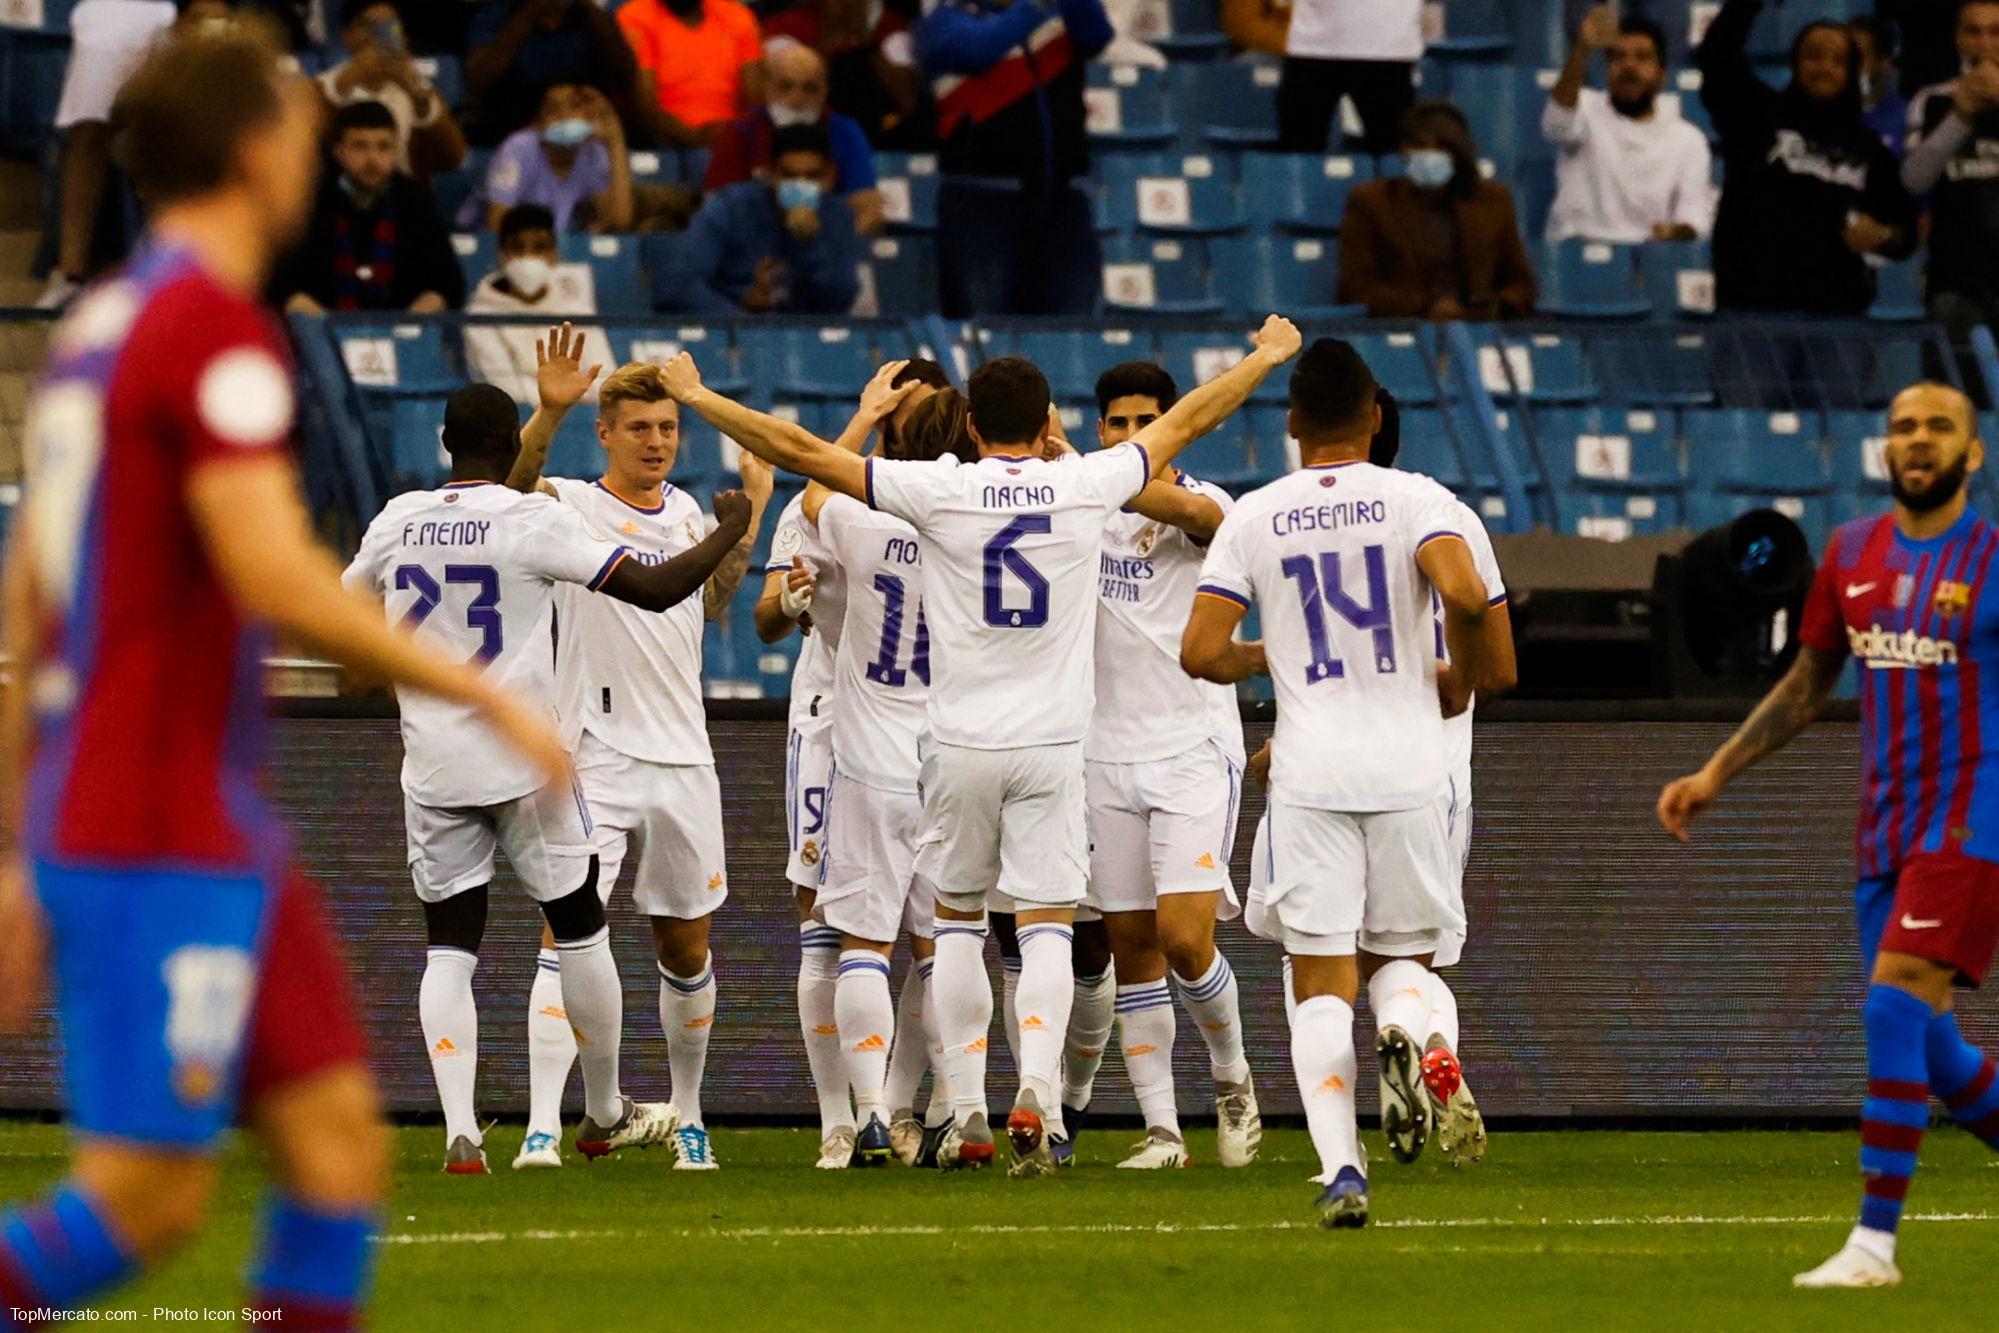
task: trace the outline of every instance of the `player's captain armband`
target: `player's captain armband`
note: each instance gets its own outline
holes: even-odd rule
[[[196,388],[196,406],[201,427],[218,441],[240,447],[267,446],[282,441],[291,429],[295,402],[290,380],[281,364],[268,350],[245,346],[224,351],[210,360],[200,374]]]

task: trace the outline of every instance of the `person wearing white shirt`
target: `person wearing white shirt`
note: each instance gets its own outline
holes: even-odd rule
[[[1700,130],[1658,99],[1666,84],[1665,35],[1653,21],[1637,15],[1619,16],[1606,5],[1589,11],[1542,115],[1542,136],[1558,150],[1557,191],[1544,234],[1549,242],[1577,239],[1622,244],[1705,238],[1712,230],[1716,203],[1710,145]],[[1597,51],[1607,52],[1607,91],[1583,87],[1591,59]]]
[[[479,282],[466,301],[467,315],[516,315],[543,322],[597,314],[594,289],[586,268],[559,265],[554,216],[548,209],[535,203],[510,207],[501,220],[498,238],[498,268]],[[468,325],[463,335],[469,367],[477,378],[501,387],[519,403],[532,405],[537,401],[538,345],[545,323],[518,326]],[[576,334],[599,355],[609,347],[602,330],[580,329]],[[593,383],[583,397],[591,403],[597,401],[597,386]]]
[[[1350,98],[1364,128],[1360,150],[1378,155],[1397,152],[1400,117],[1415,103],[1414,74],[1426,46],[1421,29],[1422,0],[1293,0],[1277,98],[1279,151],[1325,153],[1341,101]]]
[[[757,455],[907,521],[923,542],[924,596],[932,647],[920,841],[915,872],[938,897],[934,1001],[958,1117],[939,1148],[940,1167],[990,1163],[995,1149],[984,1098],[986,1046],[994,1002],[983,959],[986,901],[1003,880],[1017,904],[1022,970],[1017,995],[1022,1084],[1007,1124],[1017,1177],[1045,1176],[1055,1168],[1044,1117],[1053,1112],[1073,992],[1070,929],[1083,894],[1088,852],[1083,816],[1084,740],[1094,699],[1094,636],[1101,547],[1107,525],[1187,444],[1225,419],[1301,342],[1294,326],[1272,315],[1248,356],[1124,444],[1089,455],[1044,456],[1050,431],[1048,382],[1030,362],[1002,357],[980,367],[969,382],[969,434],[980,450],[979,462],[865,460],[705,389],[691,357],[683,353],[663,369],[672,395]]]

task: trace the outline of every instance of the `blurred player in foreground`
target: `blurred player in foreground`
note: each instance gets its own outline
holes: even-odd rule
[[[1381,419],[1373,374],[1349,343],[1321,338],[1301,356],[1290,381],[1290,431],[1300,442],[1304,467],[1242,499],[1220,526],[1209,551],[1181,649],[1188,674],[1224,685],[1268,673],[1276,689],[1268,907],[1292,964],[1292,1057],[1313,1143],[1321,1158],[1319,1219],[1327,1227],[1362,1227],[1369,1211],[1355,1115],[1354,1005],[1361,979],[1368,979],[1379,1033],[1384,1128],[1399,1152],[1420,1146],[1430,1115],[1415,1037],[1430,1025],[1429,960],[1445,938],[1464,923],[1450,888],[1447,790],[1432,595],[1441,598],[1456,691],[1484,684],[1487,592],[1462,532],[1457,500],[1431,479],[1375,467],[1366,460]],[[1232,637],[1252,604],[1259,608],[1266,639],[1247,644]]]
[[[1952,1011],[1953,987],[1982,981],[1999,943],[1999,702],[1984,671],[1999,673],[1999,602],[1984,599],[1999,531],[1968,507],[1968,478],[1984,461],[1971,402],[1954,387],[1920,382],[1899,394],[1890,405],[1886,457],[1894,503],[1892,513],[1847,523],[1832,535],[1801,619],[1798,656],[1787,673],[1700,771],[1666,785],[1656,806],[1661,825],[1680,839],[1737,775],[1802,732],[1820,712],[1850,654],[1861,662],[1861,807],[1857,835],[1856,906],[1861,949],[1871,979],[1863,1013],[1867,1041],[1868,1091],[1862,1110],[1863,1198],[1859,1218],[1844,1247],[1822,1265],[1793,1279],[1802,1288],[1896,1285],[1896,1232],[1934,1096],[1977,1138],[1999,1150],[1999,1077],[1992,1059],[1963,1039]]]
[[[0,883],[0,1022],[19,1027],[31,1013],[45,941],[63,1042],[66,1101],[77,1139],[71,1176],[49,1196],[0,1220],[0,1326],[92,1302],[179,1247],[199,1227],[216,1183],[218,1143],[239,1110],[266,1150],[273,1188],[262,1210],[248,1305],[284,1327],[346,1329],[358,1321],[389,1162],[348,985],[314,888],[293,870],[287,837],[259,793],[263,746],[262,664],[275,629],[350,667],[459,704],[491,728],[541,781],[568,780],[567,758],[551,728],[484,679],[385,626],[379,605],[341,589],[338,564],[314,542],[289,454],[295,402],[281,331],[256,302],[276,253],[300,233],[313,197],[321,99],[309,81],[281,73],[276,48],[255,29],[228,26],[177,35],[151,53],[121,91],[111,119],[119,163],[153,213],[153,233],[129,265],[79,301],[53,336],[53,359],[31,406],[32,487],[7,563],[5,627],[17,682],[7,693],[9,826],[25,834]]]

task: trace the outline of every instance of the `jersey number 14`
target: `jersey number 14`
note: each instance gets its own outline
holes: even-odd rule
[[[1308,685],[1346,676],[1345,662],[1333,656],[1329,642],[1327,612],[1331,611],[1356,629],[1371,632],[1375,669],[1382,674],[1396,671],[1395,638],[1384,547],[1370,544],[1361,551],[1368,586],[1365,605],[1348,595],[1343,584],[1342,558],[1339,552],[1323,552],[1316,558],[1302,554],[1285,558],[1279,565],[1284,576],[1298,584],[1311,658],[1305,671]]]

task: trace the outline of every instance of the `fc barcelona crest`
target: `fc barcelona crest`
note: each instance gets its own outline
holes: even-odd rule
[[[1965,583],[1944,580],[1939,582],[1933,600],[1933,611],[1941,618],[1965,613],[1968,609],[1971,592],[1971,586]]]

